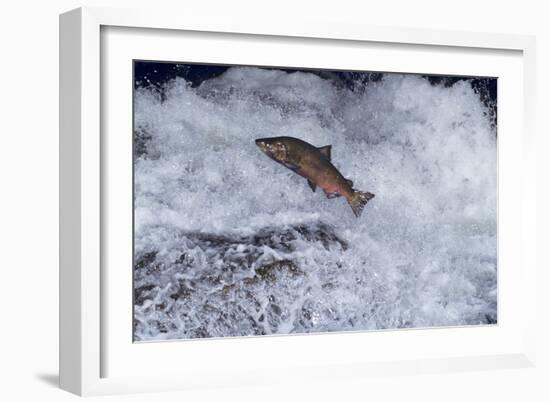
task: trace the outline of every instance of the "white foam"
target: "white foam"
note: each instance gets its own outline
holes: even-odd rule
[[[315,75],[249,68],[230,68],[223,76],[203,82],[199,88],[191,88],[182,78],[169,83],[164,102],[149,89],[138,89],[135,98],[135,126],[149,133],[148,154],[137,159],[135,166],[135,244],[137,256],[156,249],[168,268],[185,248],[181,243],[182,233],[204,232],[232,237],[249,235],[265,227],[282,227],[319,222],[326,223],[351,246],[345,252],[313,248],[307,242],[288,256],[306,268],[306,276],[286,279],[276,286],[253,289],[263,308],[241,305],[257,318],[270,309],[269,296],[274,296],[282,313],[278,329],[265,325],[265,333],[476,324],[496,317],[496,134],[482,104],[468,82],[459,82],[449,88],[430,85],[426,79],[411,75],[385,75],[381,81],[370,83],[364,93],[353,93]],[[333,164],[361,190],[373,192],[376,197],[366,205],[362,218],[356,219],[343,198],[328,200],[319,190],[314,194],[304,179],[267,158],[254,144],[256,137],[296,136],[317,146],[332,144]],[[225,300],[210,300],[217,308],[209,319],[199,306],[182,305],[167,316],[167,305],[175,303],[166,293],[158,291],[155,303],[164,309],[136,307],[137,339],[189,337],[189,331],[203,323],[210,335],[227,335],[228,328],[215,325],[217,314],[231,309]],[[159,289],[174,285],[174,278],[185,274],[172,267],[157,277]],[[250,329],[242,326],[241,312],[236,314],[234,334],[246,334]],[[305,326],[297,318],[308,312]],[[169,330],[159,331],[159,323],[164,323]],[[186,251],[199,257],[204,251]]]

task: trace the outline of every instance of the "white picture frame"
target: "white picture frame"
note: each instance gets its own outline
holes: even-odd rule
[[[80,395],[91,395],[296,381],[307,379],[327,381],[376,374],[398,374],[534,366],[534,336],[535,320],[525,313],[535,312],[535,179],[534,141],[535,41],[529,36],[376,27],[315,21],[252,21],[236,18],[220,20],[160,11],[81,8],[60,16],[60,384],[62,388]],[[504,272],[499,274],[499,325],[493,327],[371,332],[340,334],[206,340],[168,343],[148,343],[138,351],[119,323],[127,323],[123,317],[129,305],[114,306],[110,295],[127,277],[112,277],[105,271],[114,252],[105,241],[105,228],[119,227],[118,214],[105,214],[111,192],[109,155],[125,145],[113,140],[111,124],[125,121],[123,117],[112,118],[103,96],[110,90],[103,81],[105,57],[112,57],[115,64],[108,74],[116,74],[117,65],[131,57],[138,58],[134,48],[114,39],[108,41],[102,36],[112,28],[126,36],[137,35],[138,29],[145,29],[141,44],[143,48],[152,48],[146,37],[153,28],[165,49],[178,40],[178,33],[192,32],[194,38],[214,34],[219,38],[234,36],[252,39],[256,45],[294,41],[303,47],[316,41],[335,50],[347,46],[362,52],[361,46],[371,44],[381,49],[394,46],[395,53],[380,70],[433,73],[458,73],[483,71],[482,60],[487,55],[487,69],[497,68],[492,57],[510,54],[509,70],[502,70],[510,79],[510,91],[499,91],[499,110],[514,112],[502,117],[507,141],[499,145],[499,263],[504,262]],[[426,54],[433,67],[419,64],[405,67],[399,61],[399,52],[405,52],[407,47]],[[456,70],[442,69],[430,51],[444,52],[457,65]],[[473,53],[481,65],[476,67],[460,62],[462,51]],[[270,64],[267,50],[250,56],[260,64]],[[356,347],[366,342],[381,349],[357,353]],[[156,359],[163,364],[164,371],[146,371]],[[253,358],[264,355],[272,365],[261,366]],[[179,354],[189,358],[185,364],[167,358]],[[138,353],[144,368],[138,368],[131,359]],[[104,49],[117,46],[117,52],[110,53]],[[122,203],[117,211],[124,211],[128,204]],[[513,97],[509,104],[500,96]],[[408,352],[407,346],[414,346],[415,353]],[[460,348],[454,346],[458,340],[464,343]],[[207,365],[199,365],[205,356]],[[167,57],[159,50],[158,57]],[[115,59],[115,54],[127,59]],[[321,348],[326,354],[316,354]]]

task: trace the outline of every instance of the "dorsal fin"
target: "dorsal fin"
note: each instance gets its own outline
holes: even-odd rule
[[[330,161],[331,159],[331,150],[332,146],[330,145],[325,145],[327,146],[320,147],[318,148],[321,153]]]
[[[353,181],[349,179],[346,179],[347,182],[352,189],[353,187]]]

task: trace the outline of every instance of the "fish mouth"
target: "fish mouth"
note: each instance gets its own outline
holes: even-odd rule
[[[257,139],[256,138],[255,143],[263,152],[267,152],[268,150],[267,144],[264,139]]]

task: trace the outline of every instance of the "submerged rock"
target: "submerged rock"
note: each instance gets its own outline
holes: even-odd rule
[[[144,252],[136,257],[134,267],[134,301],[136,316],[136,335],[143,334],[142,329],[157,329],[159,334],[170,333],[170,324],[176,319],[188,323],[188,332],[178,337],[202,337],[268,334],[275,331],[282,321],[289,319],[289,311],[277,303],[275,295],[286,289],[292,291],[293,286],[308,279],[308,257],[295,251],[312,249],[333,255],[343,253],[348,247],[347,243],[336,234],[333,229],[321,223],[280,228],[264,228],[249,236],[236,236],[200,233],[181,233],[181,253],[172,261],[157,250]]]
[[[295,264],[291,261],[286,259],[282,260],[274,261],[271,263],[263,265],[255,269],[255,275],[252,280],[274,282],[276,279],[279,272],[284,271],[291,275],[300,275],[304,273],[297,268]],[[251,280],[247,279],[248,281],[252,281]]]

